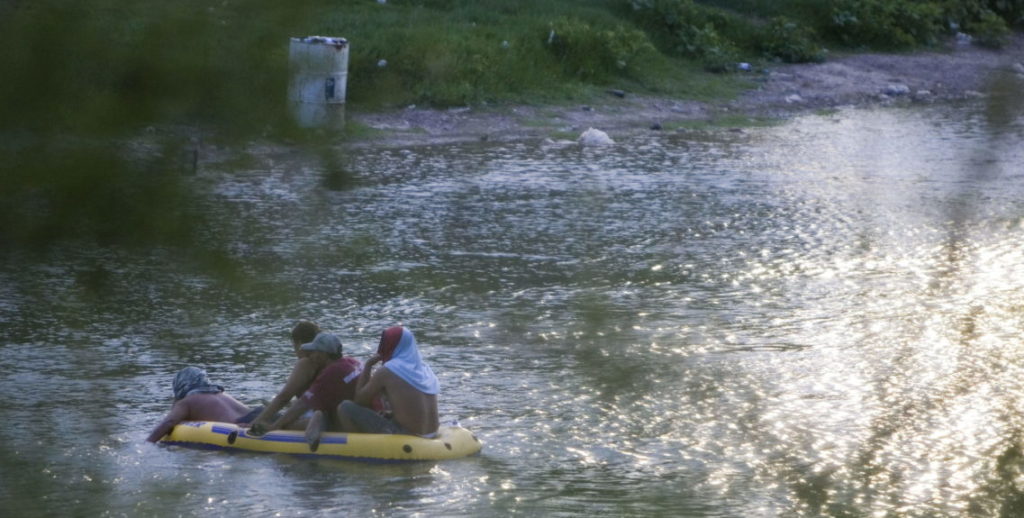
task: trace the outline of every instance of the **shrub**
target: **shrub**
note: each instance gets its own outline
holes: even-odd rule
[[[976,20],[967,23],[965,28],[973,37],[976,43],[983,46],[993,48],[1001,48],[1008,42],[1011,32],[1003,18],[991,11],[986,9],[980,14]]]
[[[818,43],[815,35],[812,30],[784,17],[776,17],[770,23],[761,40],[761,50],[768,57],[792,63],[805,62],[819,62],[824,60],[826,52]]]
[[[980,45],[998,48],[1005,44],[1009,37],[1011,27],[1019,27],[1024,26],[1024,0],[944,0],[941,4],[945,16],[955,28],[965,31],[971,34]]]
[[[709,71],[722,71],[730,69],[732,64],[739,60],[739,50],[733,42],[721,34],[715,22],[723,26],[726,19],[722,14],[695,4],[690,0],[631,0],[630,4],[635,15],[641,23],[654,33],[667,52],[698,59]]]
[[[988,9],[1002,18],[1009,25],[1020,28],[1024,25],[1024,0],[985,0],[984,3]]]
[[[705,69],[714,72],[723,72],[731,69],[733,64],[739,61],[739,51],[733,43],[720,35],[712,24],[708,23],[702,27],[688,26],[681,29],[677,34],[679,42],[677,48],[685,54],[696,57],[700,60]]]
[[[918,45],[931,45],[937,41],[937,36],[943,32],[943,10],[936,4],[928,3],[901,2],[886,0],[837,0],[833,7],[833,14],[830,28],[843,44],[856,47],[862,46],[878,48],[906,48]]]
[[[563,19],[554,22],[545,38],[547,47],[561,63],[564,71],[569,75],[584,80],[603,80],[615,75],[628,75],[635,59],[643,54],[656,51],[644,32],[619,25],[609,29],[598,29],[579,19]]]

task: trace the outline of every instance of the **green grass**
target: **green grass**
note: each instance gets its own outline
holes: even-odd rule
[[[439,107],[487,104],[584,102],[602,95],[608,87],[634,92],[710,100],[734,95],[745,86],[736,78],[705,73],[699,60],[657,51],[644,31],[630,20],[627,3],[621,0],[421,1],[351,1],[298,0],[285,6],[265,0],[210,2],[187,0],[172,3],[142,0],[126,4],[109,0],[87,0],[71,3],[55,0],[43,0],[8,7],[0,24],[0,67],[13,73],[0,84],[0,98],[18,101],[0,103],[0,131],[121,136],[151,125],[211,126],[220,137],[294,133],[284,103],[288,75],[287,48],[290,36],[319,35],[343,36],[351,41],[347,99],[350,110],[373,110],[414,104]]]
[[[991,43],[997,44],[1007,22],[1014,24],[1024,7],[1024,0],[921,0],[912,9],[895,0],[409,0],[297,0],[284,4],[267,0],[198,0],[118,2],[114,0],[40,0],[5,4],[0,13],[0,67],[10,72],[0,86],[0,130],[58,131],[62,133],[119,134],[152,124],[212,125],[221,133],[245,136],[290,131],[284,100],[288,73],[287,38],[314,34],[347,37],[350,42],[348,104],[356,111],[416,104],[441,107],[493,103],[556,103],[583,100],[594,91],[614,87],[642,93],[710,100],[731,97],[746,85],[729,74],[709,74],[706,69],[729,70],[736,61],[758,62],[773,57],[790,60],[816,59],[818,46],[831,33],[841,34],[852,49],[866,46],[899,28],[901,37],[879,43],[923,44],[935,37],[937,16],[963,18],[963,25],[995,32]],[[839,26],[837,15],[847,16]]]

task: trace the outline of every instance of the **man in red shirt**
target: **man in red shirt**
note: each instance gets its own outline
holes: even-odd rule
[[[319,374],[307,391],[302,394],[281,417],[269,426],[271,430],[284,428],[311,409],[313,414],[306,428],[306,438],[312,452],[318,449],[321,433],[330,430],[342,430],[337,415],[337,409],[342,401],[352,399],[355,395],[356,382],[362,370],[362,364],[357,359],[342,356],[342,344],[336,335],[329,333],[319,333],[313,341],[302,345],[299,350],[320,367]],[[263,435],[250,430],[249,435]]]

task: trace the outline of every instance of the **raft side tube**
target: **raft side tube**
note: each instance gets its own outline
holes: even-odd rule
[[[437,438],[430,439],[409,435],[329,432],[322,434],[318,451],[311,451],[302,431],[282,430],[271,431],[260,437],[248,435],[247,429],[231,423],[194,421],[178,423],[160,442],[166,444],[201,449],[217,449],[286,454],[307,457],[329,458],[378,462],[430,461],[460,458],[478,454],[482,448],[481,442],[468,430],[456,425],[442,425],[439,429]]]

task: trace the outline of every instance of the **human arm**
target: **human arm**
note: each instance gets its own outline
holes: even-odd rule
[[[309,388],[317,373],[316,365],[308,358],[300,358],[294,365],[288,379],[283,387],[252,422],[252,428],[261,428],[268,427],[271,419],[294,398],[299,396]]]
[[[382,370],[378,370],[378,375],[373,375],[372,370],[373,366],[381,361],[380,355],[374,354],[367,360],[357,381],[355,394],[353,401],[357,404],[367,407],[371,407],[374,397],[383,390],[383,376],[380,375]]]
[[[309,406],[305,398],[300,398],[295,401],[283,415],[272,423],[264,427],[251,427],[248,435],[257,436],[263,436],[267,431],[281,429],[287,426],[303,415],[309,408]]]
[[[188,418],[190,412],[188,403],[184,400],[179,400],[173,405],[171,410],[163,420],[154,429],[148,437],[146,441],[155,443],[170,432],[174,426]]]

